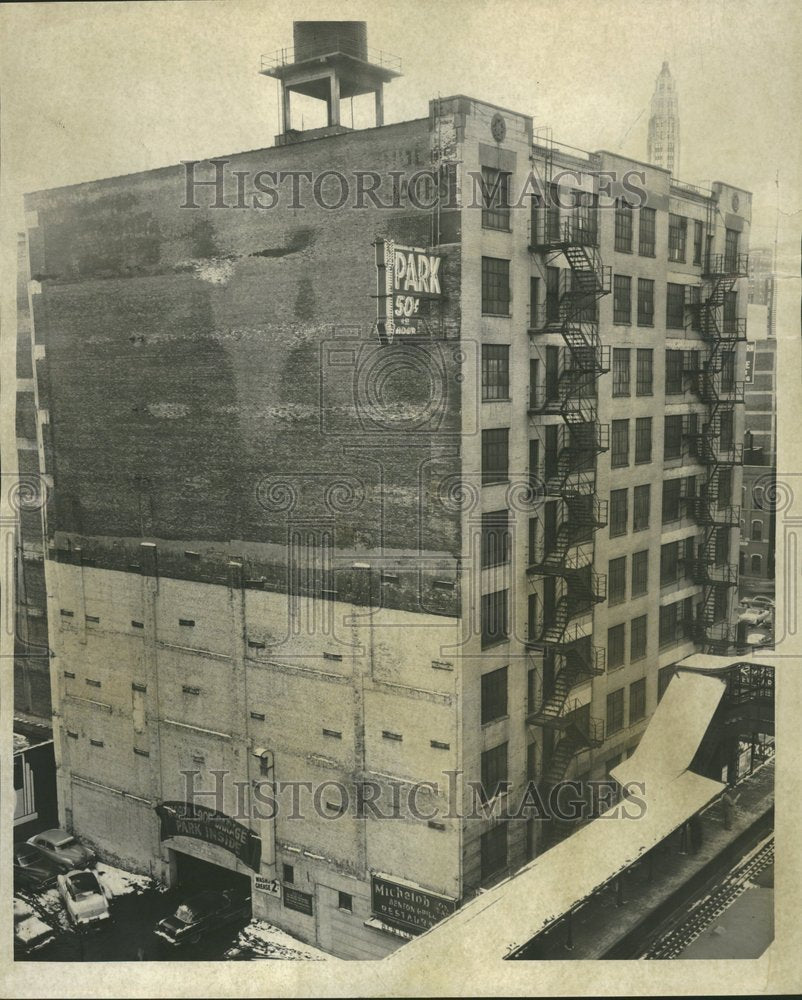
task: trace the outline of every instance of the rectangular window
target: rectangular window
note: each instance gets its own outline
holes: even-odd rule
[[[508,440],[509,434],[508,428],[482,430],[482,484],[486,485],[508,481],[509,467]]]
[[[482,796],[485,801],[490,801],[499,793],[506,790],[508,776],[507,755],[507,742],[483,752],[481,756],[481,772]]]
[[[651,488],[650,484],[646,484],[634,487],[633,494],[633,532],[645,530],[649,528],[650,514],[650,496]]]
[[[481,835],[480,842],[481,878],[483,882],[490,878],[507,867],[507,827],[505,823],[500,824]]]
[[[353,898],[351,894],[342,891],[338,891],[338,909],[348,912],[353,912]]]
[[[659,626],[659,644],[661,648],[675,642],[678,636],[678,602],[660,607]]]
[[[631,724],[644,718],[646,709],[646,679],[643,678],[630,684],[629,708]]]
[[[625,660],[625,624],[620,624],[608,629],[607,665],[608,669],[614,669],[623,665]]]
[[[613,397],[630,397],[630,350],[625,348],[613,348],[613,354],[612,377],[612,393]]]
[[[623,199],[619,198],[616,203],[614,224],[615,228],[615,250],[623,252],[631,253],[632,249],[633,223],[633,218],[632,207]]]
[[[649,554],[648,550],[641,550],[632,554],[632,597],[634,598],[646,594],[648,589],[648,558]]]
[[[663,482],[662,510],[662,523],[664,524],[679,520],[681,513],[681,501],[682,479],[672,479]]]
[[[682,457],[683,423],[683,418],[681,414],[664,417],[664,461],[673,460]]]
[[[635,662],[645,657],[647,649],[647,625],[648,615],[643,615],[636,618],[632,619],[630,626],[630,662]]]
[[[669,222],[668,259],[674,262],[685,262],[686,256],[687,226],[687,217],[669,213]]]
[[[614,275],[613,296],[613,321],[617,324],[627,324],[631,323],[631,277],[623,275]]]
[[[481,535],[481,567],[486,568],[504,564],[509,561],[509,511],[505,509],[482,514]]]
[[[724,293],[723,308],[723,332],[732,334],[736,332],[737,324],[737,291],[727,291]]]
[[[641,417],[636,419],[635,426],[635,464],[649,463],[652,459],[652,417]]]
[[[658,674],[658,686],[657,699],[659,704],[674,674],[674,665],[670,665],[659,669]]]
[[[637,305],[638,313],[637,322],[638,326],[642,326],[650,327],[654,325],[654,279],[638,278],[637,295]]]
[[[482,596],[482,648],[504,640],[508,638],[507,613],[508,590],[502,590]]]
[[[679,557],[679,547],[677,542],[674,542],[661,545],[660,576],[660,581],[661,587],[675,583],[678,577]]]
[[[676,350],[666,349],[666,359],[665,388],[666,395],[675,395],[683,393],[684,352],[681,350]]]
[[[627,557],[623,556],[618,558],[610,560],[608,566],[608,604],[613,605],[624,602],[626,595],[626,567]]]
[[[624,724],[624,689],[623,687],[608,694],[606,702],[607,710],[607,723],[606,730],[607,734],[612,734],[622,729]]]
[[[653,392],[653,349],[637,349],[636,395],[641,396],[651,396]]]
[[[628,525],[628,489],[611,490],[610,497],[609,511],[610,529],[610,537],[615,537],[626,534]]]
[[[735,230],[727,228],[725,232],[725,270],[729,273],[736,271],[739,245],[739,232]]]
[[[611,431],[611,468],[617,468],[626,467],[629,463],[629,419],[612,420]]]
[[[506,666],[482,675],[481,682],[481,723],[484,724],[508,715],[507,702],[507,673],[508,669]]]
[[[666,310],[666,327],[670,329],[684,329],[685,285],[673,283],[667,283]]]
[[[656,237],[656,210],[652,208],[641,207],[639,211],[639,255],[650,257],[655,257]]]
[[[290,884],[294,884],[294,866],[285,863],[282,868],[283,874],[283,882]]]
[[[489,315],[509,315],[510,305],[509,260],[489,257],[482,257],[482,313]]]
[[[703,233],[703,223],[698,220],[694,220],[694,242],[693,265],[701,265],[702,261]]]
[[[482,400],[505,400],[509,398],[509,345],[482,344]]]
[[[509,231],[510,225],[509,180],[511,174],[491,167],[481,167],[482,198],[482,227],[486,228]]]

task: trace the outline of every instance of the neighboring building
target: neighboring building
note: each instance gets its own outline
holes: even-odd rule
[[[233,155],[221,166],[173,167],[37,193],[27,198],[40,463],[54,483],[47,519],[46,567],[61,821],[121,862],[174,882],[197,877],[251,879],[255,914],[344,957],[378,957],[554,842],[557,824],[500,816],[532,778],[546,791],[567,776],[603,777],[635,746],[679,658],[729,645],[741,483],[745,294],[751,195],[720,182],[707,192],[672,182],[669,172],[617,156],[534,145],[531,117],[463,96],[432,100],[427,118],[352,132],[337,121],[337,94],[374,92],[381,122],[381,86],[394,71],[339,40],[265,63],[284,84],[285,130],[272,148]],[[318,789],[317,810],[250,819],[240,800],[256,782],[300,780]],[[305,206],[242,211],[242,199],[277,184],[261,171],[327,173],[332,185],[305,188]],[[181,821],[188,770],[205,791],[225,772],[218,825]],[[290,89],[299,86],[328,103],[328,125],[310,135],[289,128]],[[342,809],[337,783],[405,803],[394,821]],[[332,209],[342,191],[334,169],[349,179],[352,206],[356,171],[387,185],[359,208]],[[439,782],[412,809],[404,792],[420,782]],[[474,781],[482,783],[489,815],[476,817]],[[613,170],[619,177],[608,196],[598,183]]]
[[[58,821],[54,745],[49,726],[21,722],[17,720],[14,724],[13,739],[14,748],[13,765],[15,798],[14,819],[14,841],[21,841],[44,829],[57,825]]]
[[[656,80],[655,87],[651,100],[650,115],[648,130],[647,158],[650,163],[663,167],[676,177],[680,169],[680,128],[676,87],[667,62],[663,62],[661,70]]]

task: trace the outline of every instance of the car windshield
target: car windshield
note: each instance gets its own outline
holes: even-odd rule
[[[27,852],[22,852],[17,855],[17,864],[22,867],[27,867],[33,865],[38,859],[38,855],[33,851],[25,851]]]
[[[70,893],[75,898],[98,892],[99,887],[95,876],[89,872],[81,872],[72,876],[69,881]]]
[[[191,898],[179,906],[174,916],[183,923],[192,923],[209,914],[219,907],[220,900],[216,892],[208,891]]]

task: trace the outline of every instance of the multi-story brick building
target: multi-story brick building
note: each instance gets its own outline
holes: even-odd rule
[[[743,296],[751,196],[720,182],[707,192],[674,182],[667,171],[604,152],[591,154],[534,141],[531,117],[463,96],[433,100],[425,119],[381,125],[381,86],[396,70],[338,39],[335,53],[301,50],[265,64],[285,84],[284,130],[272,148],[33,194],[27,200],[39,460],[54,486],[46,512],[46,562],[61,821],[120,861],[168,879],[251,879],[255,913],[341,956],[380,957],[437,916],[546,848],[559,833],[513,809],[529,778],[546,791],[568,776],[602,777],[636,744],[674,663],[695,649],[727,646],[734,585],[742,427]],[[245,804],[260,782],[311,782],[298,809],[257,817]],[[329,125],[308,135],[290,128],[292,87],[328,101]],[[377,128],[348,131],[334,112],[347,90],[376,93]],[[174,812],[189,796],[186,771],[200,790],[228,820],[189,823]],[[363,800],[366,787],[381,805],[400,801],[398,819],[379,819]]]

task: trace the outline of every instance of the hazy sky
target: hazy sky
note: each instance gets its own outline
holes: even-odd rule
[[[430,97],[462,93],[532,114],[537,125],[551,125],[555,139],[592,150],[604,148],[645,159],[649,99],[663,59],[668,60],[679,91],[682,145],[681,179],[699,183],[720,178],[754,191],[755,201],[754,245],[773,242],[778,171],[783,212],[800,210],[800,133],[802,4],[785,0],[597,2],[590,0],[545,0],[436,2],[280,4],[271,0],[197,0],[193,2],[5,5],[5,81],[2,109],[8,192],[16,203],[19,192],[145,169],[179,161],[271,145],[277,129],[276,81],[257,75],[259,55],[292,43],[292,18],[366,19],[370,46],[402,57],[404,76],[386,89],[386,121],[426,116]]]

